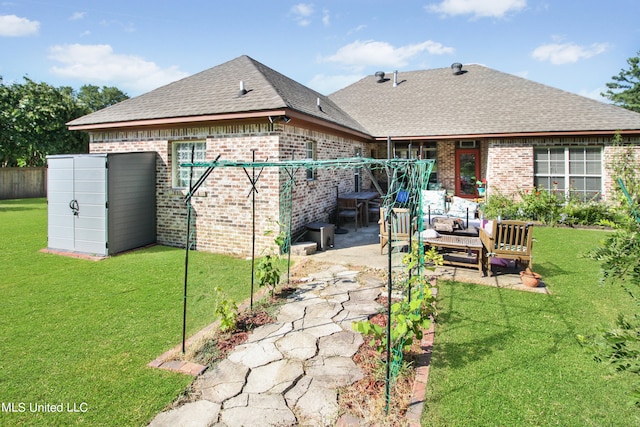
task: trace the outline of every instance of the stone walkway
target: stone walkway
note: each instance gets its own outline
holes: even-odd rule
[[[151,423],[151,427],[178,426],[214,426],[219,427],[252,426],[333,426],[338,418],[337,388],[350,384],[362,378],[363,374],[352,359],[363,341],[362,335],[352,331],[351,322],[364,320],[382,308],[375,300],[384,289],[384,283],[378,278],[364,276],[359,283],[356,279],[357,271],[352,271],[344,266],[335,265],[319,273],[310,274],[306,283],[301,284],[281,308],[276,322],[255,329],[245,344],[239,346],[224,360],[195,380],[194,385],[197,400],[158,415]]]

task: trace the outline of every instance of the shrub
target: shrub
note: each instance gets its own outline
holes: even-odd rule
[[[516,219],[518,212],[518,206],[512,197],[498,193],[488,196],[487,201],[482,207],[483,215],[487,218],[496,218],[500,217],[504,219]]]
[[[560,214],[564,202],[564,198],[558,191],[548,191],[539,187],[538,189],[522,191],[519,193],[522,200],[519,206],[518,213],[519,219],[530,220],[536,220],[546,224],[557,224],[561,218]]]
[[[609,224],[616,221],[616,216],[611,208],[604,203],[592,201],[586,202],[582,202],[575,200],[570,200],[562,209],[560,215],[561,215],[560,222],[567,225],[592,225]]]
[[[537,189],[519,192],[520,201],[516,201],[513,197],[500,194],[490,195],[482,208],[483,214],[485,218],[517,219],[527,221],[537,221],[550,225],[562,224],[567,225],[601,225],[612,226],[627,222],[626,213],[621,215],[620,211],[605,203],[593,200],[584,202],[574,197],[565,199],[564,194],[556,190],[550,192],[544,189]]]

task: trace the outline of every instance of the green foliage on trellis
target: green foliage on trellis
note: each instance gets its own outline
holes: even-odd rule
[[[239,167],[249,169],[280,168],[280,180],[279,221],[281,234],[284,238],[281,245],[282,253],[289,253],[291,242],[291,226],[293,207],[293,193],[298,170],[348,170],[359,169],[370,176],[374,185],[381,191],[374,176],[381,175],[386,176],[387,192],[381,192],[382,207],[385,212],[390,212],[393,207],[408,208],[416,219],[418,233],[424,229],[421,201],[422,190],[428,189],[429,179],[435,160],[399,159],[379,159],[355,157],[326,160],[303,160],[251,162],[217,160],[213,162],[180,164],[184,167],[199,167],[212,168]],[[390,369],[392,377],[390,383],[397,376],[403,359],[403,350],[410,344],[413,337],[421,339],[421,328],[427,325],[433,298],[424,275],[425,270],[431,268],[425,265],[425,256],[423,245],[419,244],[412,247],[410,261],[406,256],[404,260],[406,270],[399,275],[404,283],[402,287],[404,293],[401,302],[394,304],[392,314],[395,318],[396,329],[392,333],[392,340],[394,347],[390,350],[393,355]],[[433,253],[427,256],[432,265],[438,265],[437,254]],[[410,298],[411,289],[414,289],[414,295]],[[384,218],[392,222],[394,218]],[[394,273],[389,271],[390,276]]]
[[[388,187],[386,193],[382,195],[382,206],[389,213],[389,207],[397,206],[411,208],[418,221],[418,229],[423,230],[422,219],[423,215],[420,202],[420,191],[427,189],[429,179],[435,160],[399,159],[378,159],[359,157],[324,160],[312,160],[308,159],[279,161],[242,161],[220,160],[209,162],[182,163],[180,167],[217,168],[224,168],[228,167],[250,169],[278,168],[282,173],[279,206],[279,222],[281,226],[281,230],[285,232],[285,241],[282,247],[283,253],[289,253],[291,242],[291,218],[293,210],[292,199],[293,190],[296,184],[297,172],[301,170],[351,170],[359,168],[372,177],[382,174],[386,175]]]

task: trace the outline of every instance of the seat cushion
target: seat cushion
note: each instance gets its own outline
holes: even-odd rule
[[[453,196],[451,205],[447,214],[449,216],[460,218],[467,218],[467,211],[470,219],[475,217],[478,207],[478,203],[459,197]]]
[[[446,190],[422,190],[422,197],[421,201],[423,214],[427,214],[429,212],[433,215],[441,215],[445,213],[445,204]]]

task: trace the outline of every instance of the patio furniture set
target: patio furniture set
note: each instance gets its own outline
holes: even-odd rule
[[[338,203],[337,218],[339,226],[343,219],[347,218],[355,220],[355,230],[357,231],[359,225],[368,226],[369,220],[372,216],[377,219],[380,214],[380,194],[376,191],[361,191],[357,192],[344,193],[338,196]]]
[[[442,252],[445,265],[468,267],[476,266],[482,276],[485,270],[489,276],[492,276],[492,265],[505,263],[509,260],[515,260],[517,264],[524,264],[530,268],[532,264],[531,249],[532,251],[533,223],[509,220],[486,220],[477,218],[478,203],[464,199],[454,197],[449,207],[445,209],[445,191],[426,190],[422,191],[422,211],[425,216],[422,221],[426,228],[420,234],[416,233],[416,218],[411,216],[407,208],[393,208],[389,219],[381,210],[380,222],[380,236],[381,254],[391,238],[391,247],[405,246],[411,238],[421,241],[425,247],[433,247]],[[389,221],[391,225],[391,233],[389,233]]]
[[[382,255],[385,247],[398,248],[406,246],[410,240],[421,241],[424,246],[437,248],[443,255],[445,265],[477,268],[481,275],[487,274],[491,277],[493,265],[507,264],[508,260],[513,260],[530,268],[532,264],[531,256],[533,224],[528,222],[508,220],[485,220],[478,217],[479,204],[475,201],[454,196],[448,199],[445,190],[422,190],[421,195],[422,220],[424,231],[417,233],[417,219],[406,206],[393,207],[389,220],[384,208],[381,207],[380,196],[377,191],[366,191],[345,193],[337,196],[338,207],[337,211],[338,229],[344,220],[354,220],[356,232],[359,227],[367,227],[371,218],[379,218],[378,223],[380,227],[380,251]]]

